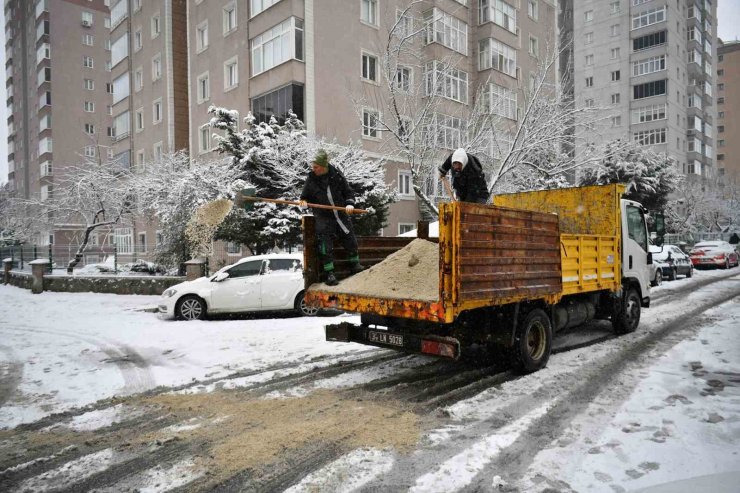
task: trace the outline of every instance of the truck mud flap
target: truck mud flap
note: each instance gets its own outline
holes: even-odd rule
[[[327,341],[344,342],[353,342],[412,353],[425,354],[437,356],[455,360],[459,359],[461,353],[460,342],[456,338],[427,335],[422,336],[408,333],[400,333],[377,329],[362,325],[357,325],[346,322],[337,324],[327,325],[325,331]]]

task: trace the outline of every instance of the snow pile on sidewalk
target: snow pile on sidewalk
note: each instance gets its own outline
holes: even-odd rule
[[[319,290],[345,294],[372,296],[381,298],[408,299],[432,302],[439,299],[439,247],[437,243],[420,239],[416,239],[400,250],[392,254],[381,262],[351,277],[341,281],[339,285],[332,287],[321,285]]]

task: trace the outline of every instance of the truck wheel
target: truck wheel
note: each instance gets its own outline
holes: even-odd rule
[[[635,331],[639,323],[641,310],[641,301],[638,292],[634,289],[629,288],[622,301],[616,304],[615,311],[612,315],[612,325],[616,334],[620,335],[630,333]]]
[[[552,329],[550,319],[542,309],[534,309],[528,313],[517,329],[511,356],[514,370],[523,373],[530,373],[545,367],[550,355],[552,343]]]

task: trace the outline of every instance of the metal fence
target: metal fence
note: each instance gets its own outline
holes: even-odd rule
[[[664,235],[664,243],[676,245],[683,243],[691,246],[702,241],[728,241],[733,233],[705,232],[702,233],[697,232],[693,233],[669,234]]]

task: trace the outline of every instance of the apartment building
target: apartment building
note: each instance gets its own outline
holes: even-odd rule
[[[190,109],[190,154],[205,158],[213,155],[212,130],[208,128],[210,104],[237,110],[242,118],[250,111],[262,122],[273,115],[282,119],[290,109],[305,122],[310,133],[343,141],[359,141],[370,155],[387,156],[390,136],[377,126],[385,89],[379,72],[389,31],[411,1],[346,0],[341,2],[320,2],[316,0],[187,0]],[[399,86],[419,85],[418,99],[427,97],[424,81],[443,77],[441,102],[431,119],[441,159],[465,142],[464,119],[470,112],[478,89],[484,84],[489,101],[515,126],[523,97],[521,91],[549,48],[554,47],[557,18],[553,2],[542,0],[432,0],[415,4],[402,20],[405,32],[423,30],[418,42],[421,59],[398,69]],[[385,180],[397,187],[401,200],[392,206],[385,235],[396,235],[413,228],[420,216],[405,164],[388,162]],[[432,188],[433,195],[443,191]]]
[[[719,174],[729,176],[740,181],[740,120],[740,68],[740,41],[732,41],[725,43],[720,42],[718,49],[717,81],[717,164]]]
[[[54,182],[71,166],[110,150],[111,117],[109,111],[111,102],[110,79],[109,11],[106,0],[5,0],[6,71],[9,181],[10,187],[18,197],[44,199],[54,194]],[[70,233],[60,228],[37,239],[41,243],[54,242],[54,237]]]
[[[715,92],[714,70],[716,66],[717,32],[716,5],[710,0],[565,0],[573,10],[574,40],[573,54],[575,95],[581,105],[609,108],[610,120],[598,134],[599,139],[611,140],[627,138],[672,157],[681,173],[708,176],[716,174]]]

